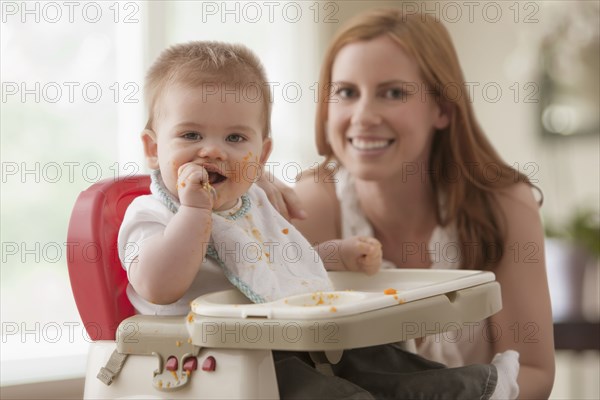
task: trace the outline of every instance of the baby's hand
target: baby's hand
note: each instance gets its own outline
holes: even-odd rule
[[[341,240],[340,253],[343,264],[344,263],[346,270],[353,271],[359,271],[368,275],[372,275],[379,271],[382,261],[382,247],[380,242],[376,238],[357,236]]]
[[[209,175],[205,168],[192,162],[188,162],[180,167],[178,171],[178,178],[177,185],[178,195],[181,205],[198,208],[212,210],[217,191],[209,184]]]

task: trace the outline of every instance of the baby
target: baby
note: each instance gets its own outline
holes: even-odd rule
[[[171,47],[163,52],[151,67],[146,77],[145,90],[149,119],[142,135],[145,156],[152,171],[152,195],[137,197],[127,209],[119,234],[119,254],[129,279],[127,295],[139,314],[182,315],[189,311],[189,302],[202,294],[236,287],[254,302],[263,302],[305,292],[332,290],[322,263],[304,237],[273,208],[262,190],[255,184],[271,151],[270,127],[271,95],[263,67],[257,57],[243,45],[196,41]],[[374,273],[381,263],[381,248],[375,239],[351,238],[331,244],[341,251],[328,258],[333,268],[339,269],[340,259],[344,260],[350,269]]]

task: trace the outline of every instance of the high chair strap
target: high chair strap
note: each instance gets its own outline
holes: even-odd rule
[[[105,367],[101,368],[97,376],[98,379],[102,381],[105,385],[109,386],[119,373],[123,366],[128,356],[128,354],[119,353],[117,350],[114,350],[109,359]]]

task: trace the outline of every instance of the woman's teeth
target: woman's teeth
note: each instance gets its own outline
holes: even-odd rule
[[[383,148],[388,146],[392,141],[387,139],[375,140],[366,140],[359,138],[354,138],[350,140],[353,147],[359,150],[374,150]]]

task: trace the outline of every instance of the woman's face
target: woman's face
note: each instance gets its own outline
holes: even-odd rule
[[[448,123],[448,117],[442,113],[435,100],[435,95],[422,81],[417,63],[396,43],[386,35],[371,40],[351,43],[343,47],[336,56],[332,69],[332,95],[328,108],[327,137],[337,159],[358,179],[377,180],[399,177],[406,179],[412,174],[420,174],[423,178],[426,172],[432,138],[435,130],[444,128]]]

